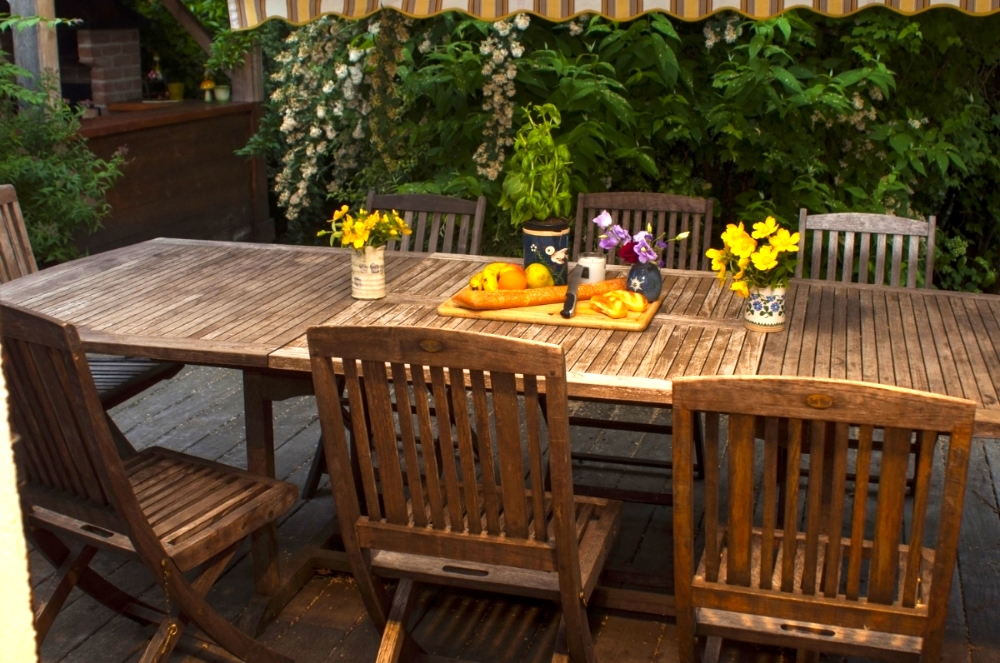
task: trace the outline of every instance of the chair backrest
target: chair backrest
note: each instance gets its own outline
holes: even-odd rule
[[[750,598],[723,608],[767,616],[855,628],[868,628],[927,638],[939,637],[947,607],[958,538],[975,407],[971,401],[886,386],[844,381],[760,376],[744,377],[677,378],[673,383],[674,429],[674,516],[678,593],[690,592],[690,579],[697,574],[700,588],[735,587]],[[696,573],[693,560],[692,423],[697,412],[705,413],[705,553]],[[918,448],[913,501],[905,499],[912,444]],[[935,456],[947,447],[943,476],[934,477]],[[800,482],[800,461],[808,455],[809,481]],[[941,493],[931,509],[932,480]],[[850,449],[849,434],[857,431],[857,450]],[[847,481],[854,483],[853,497],[846,497]],[[728,462],[720,463],[721,451],[728,446]],[[877,483],[871,479],[873,466],[880,471]],[[720,426],[720,415],[728,415],[728,426]],[[720,485],[728,487],[724,506]]]
[[[557,559],[578,559],[570,461],[564,355],[560,346],[451,330],[379,327],[315,327],[307,330],[313,376],[344,545],[549,571],[558,568]],[[335,375],[335,362],[343,366],[357,466],[352,469]],[[551,469],[551,493],[545,492],[545,454],[539,396],[542,383],[547,403],[548,462]],[[393,393],[399,420],[393,420]]]
[[[71,325],[3,303],[0,307],[0,326],[3,342],[3,365],[10,394],[10,413],[12,426],[19,434],[20,442],[15,449],[25,482],[21,494],[29,503],[121,533],[125,531],[118,509],[118,502],[110,482],[109,470],[124,478],[124,470],[115,448],[78,334]]]
[[[12,185],[4,184],[0,186],[0,283],[5,283],[25,275],[38,271],[15,190]]]
[[[712,234],[713,200],[648,192],[606,192],[608,193],[579,194],[573,242],[573,255],[576,260],[582,252],[591,252],[597,250],[599,231],[591,221],[604,210],[608,211],[614,220],[633,235],[648,225],[652,226],[654,235],[658,236],[665,232],[668,239],[686,231],[690,232],[689,237],[678,242],[670,242],[663,253],[666,268],[676,269],[709,270],[710,262],[703,254],[710,245]],[[621,262],[614,251],[608,253],[609,265]]]
[[[924,238],[924,288],[932,288],[933,280],[936,219],[932,215],[927,222],[887,215],[860,213],[843,213],[808,215],[807,209],[801,209],[799,224],[802,252],[796,270],[796,278],[803,278],[805,263],[809,261],[809,278],[835,281],[839,270],[842,282],[868,283],[871,266],[871,243],[875,240],[874,270],[871,282],[875,285],[904,286],[900,279],[904,268],[906,272],[905,287],[917,287],[921,238]],[[888,238],[892,235],[892,252],[887,264]],[[807,248],[807,230],[812,235],[811,250]],[[908,247],[905,264],[903,260],[904,243]],[[886,281],[887,266],[890,274]],[[844,244],[841,250],[841,236]]]
[[[383,210],[397,210],[413,231],[413,235],[405,236],[398,242],[389,242],[389,250],[438,252],[471,255],[479,255],[481,250],[482,231],[487,199],[481,195],[475,202],[452,197],[428,194],[378,194],[373,190],[369,190],[366,209],[370,211]],[[456,221],[458,226],[458,231],[456,236]]]

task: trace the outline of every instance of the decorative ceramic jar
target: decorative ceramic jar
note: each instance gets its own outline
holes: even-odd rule
[[[654,302],[659,299],[662,289],[662,276],[657,262],[635,262],[628,273],[626,287],[629,290],[642,293],[648,302]]]
[[[353,251],[351,260],[352,284],[352,297],[356,299],[370,300],[379,299],[385,297],[385,245],[376,247],[366,246],[362,249]]]
[[[745,306],[745,327],[751,331],[772,332],[783,331],[785,323],[785,309],[786,289],[782,287],[751,288]]]
[[[525,269],[533,263],[543,263],[548,267],[555,285],[563,285],[567,284],[569,241],[570,226],[562,219],[552,218],[545,221],[528,221],[523,226],[523,261]]]

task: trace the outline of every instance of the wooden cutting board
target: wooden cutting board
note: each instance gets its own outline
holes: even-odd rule
[[[627,318],[613,319],[590,308],[589,301],[585,300],[578,303],[574,317],[565,320],[560,314],[563,308],[563,303],[506,309],[477,311],[460,307],[450,298],[436,308],[440,316],[549,325],[632,331],[644,331],[661,305],[666,293],[664,288],[659,298],[641,313],[629,312]]]

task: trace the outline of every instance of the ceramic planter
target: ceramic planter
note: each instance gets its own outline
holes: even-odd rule
[[[786,289],[782,286],[772,288],[751,288],[745,306],[745,327],[751,331],[772,332],[783,331],[785,324],[785,309]]]
[[[626,288],[632,291],[642,293],[648,302],[654,302],[659,299],[662,289],[662,276],[657,262],[637,262],[631,267],[627,277]]]
[[[568,223],[561,219],[553,218],[543,222],[531,221],[524,224],[522,232],[523,242],[523,263],[525,268],[534,263],[541,263],[546,265],[550,270],[555,285],[565,285],[567,281],[569,242],[570,227]]]
[[[231,91],[230,86],[226,85],[217,85],[214,89],[214,93],[215,101],[220,102],[226,102],[230,101]]]
[[[362,249],[353,251],[351,260],[352,284],[352,297],[356,299],[369,300],[379,299],[385,297],[385,245],[377,247],[366,246]]]

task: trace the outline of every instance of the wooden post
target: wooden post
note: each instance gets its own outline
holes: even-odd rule
[[[56,33],[54,25],[39,25],[22,30],[13,30],[15,64],[30,72],[34,78],[19,77],[18,84],[34,89],[40,89],[43,76],[55,76],[56,88],[53,93],[56,98],[62,95],[59,89],[59,65]],[[10,0],[11,14],[23,16],[38,16],[51,19],[55,18],[54,0]]]

